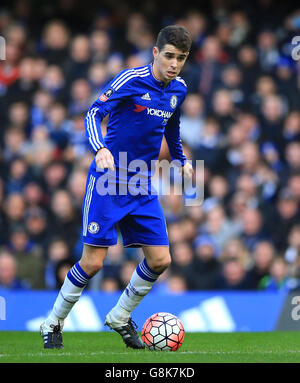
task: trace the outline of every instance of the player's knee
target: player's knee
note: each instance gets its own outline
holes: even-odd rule
[[[99,271],[102,269],[104,260],[106,256],[107,249],[94,248],[90,246],[85,246],[84,249],[82,257],[80,261],[80,264],[83,269],[89,276],[93,276]]]
[[[152,267],[153,271],[161,273],[169,267],[171,263],[171,259],[170,255],[158,259],[153,262]]]
[[[103,265],[103,262],[95,257],[90,257],[87,259],[82,259],[80,263],[81,265],[81,266],[89,276],[93,276],[102,269]]]

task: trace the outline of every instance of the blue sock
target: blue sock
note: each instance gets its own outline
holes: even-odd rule
[[[74,305],[79,299],[90,278],[84,271],[81,267],[78,262],[69,270],[55,302],[53,308],[46,321],[48,325],[52,324],[56,324],[59,322],[63,325],[63,321],[67,316],[71,310]]]
[[[144,296],[148,294],[152,287],[154,282],[156,281],[161,273],[158,273],[152,270],[147,263],[145,258],[137,267],[133,273],[131,279],[129,283],[123,292],[116,305],[111,311],[111,313],[115,319],[121,323],[126,323],[126,322],[130,316],[130,313],[134,310],[144,297]]]
[[[67,275],[68,278],[75,286],[80,287],[85,287],[88,282],[90,278],[90,276],[84,272],[84,271],[79,264],[79,262],[77,262],[69,271]]]

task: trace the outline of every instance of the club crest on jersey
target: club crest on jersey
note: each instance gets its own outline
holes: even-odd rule
[[[111,97],[114,92],[115,91],[111,88],[107,89],[99,98],[100,100],[104,102],[107,101],[108,98]]]
[[[174,109],[176,108],[177,102],[177,96],[175,95],[173,95],[170,100],[170,106]]]
[[[96,222],[91,222],[88,226],[88,230],[91,234],[95,234],[99,232],[100,228],[99,224]]]

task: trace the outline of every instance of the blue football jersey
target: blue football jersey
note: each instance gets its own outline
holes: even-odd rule
[[[93,104],[86,115],[85,121],[86,135],[95,154],[102,147],[108,148],[114,157],[116,169],[126,168],[130,169],[130,163],[135,160],[143,160],[148,168],[148,175],[151,176],[151,162],[158,159],[162,140],[164,134],[167,141],[172,160],[179,160],[182,166],[187,158],[183,154],[180,136],[180,107],[186,96],[187,90],[184,80],[178,76],[165,87],[163,83],[155,78],[152,72],[152,63],[146,66],[124,70],[117,75],[105,88],[100,96]],[[107,135],[103,138],[100,126],[102,120],[108,113]],[[120,163],[120,153],[126,153],[126,163]],[[96,171],[95,158],[91,166]]]

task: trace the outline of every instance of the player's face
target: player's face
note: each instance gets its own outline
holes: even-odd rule
[[[177,77],[180,72],[185,62],[189,52],[183,52],[171,44],[167,44],[159,51],[158,47],[155,46],[153,49],[153,54],[154,58],[153,67],[154,74],[157,79],[164,82],[169,82]]]

